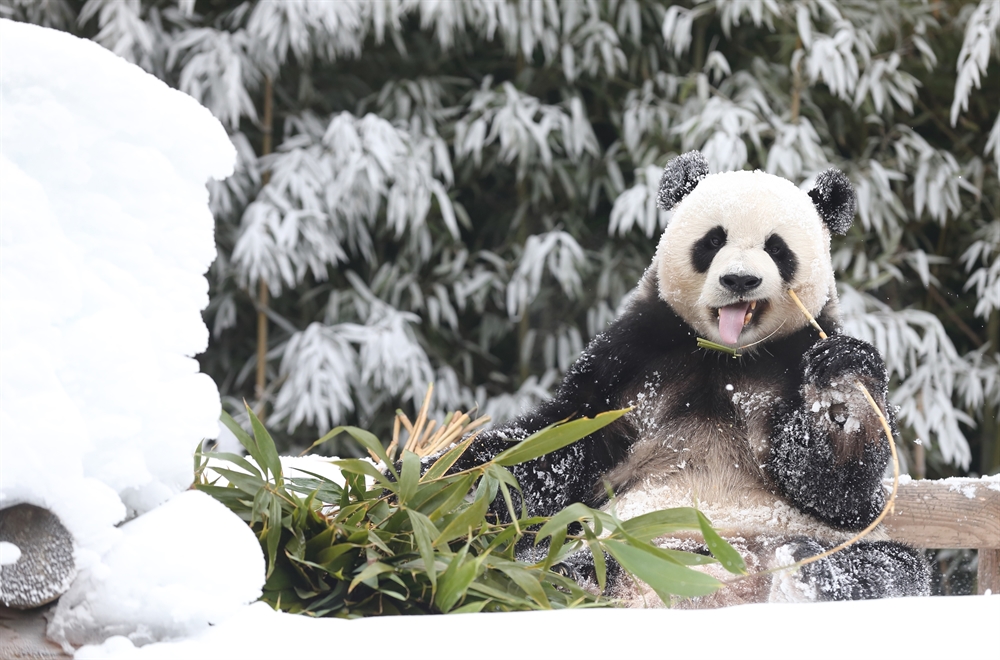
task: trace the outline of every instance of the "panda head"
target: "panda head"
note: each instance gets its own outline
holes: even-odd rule
[[[704,338],[731,346],[745,346],[785,336],[809,323],[787,293],[791,288],[815,317],[829,301],[837,299],[830,253],[830,233],[845,234],[853,221],[856,203],[853,188],[843,173],[833,168],[819,175],[814,189],[806,193],[785,179],[759,171],[736,171],[709,175],[707,163],[699,152],[690,152],[669,162],[664,172],[659,191],[659,207],[674,213],[660,240],[654,262],[660,296]]]

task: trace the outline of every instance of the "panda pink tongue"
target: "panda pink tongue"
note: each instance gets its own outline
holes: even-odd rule
[[[745,302],[723,307],[719,309],[719,332],[724,343],[732,345],[736,345],[740,334],[744,325],[744,319],[750,304],[749,302]]]

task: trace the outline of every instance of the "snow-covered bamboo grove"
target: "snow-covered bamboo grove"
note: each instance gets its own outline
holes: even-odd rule
[[[702,149],[714,171],[757,167],[804,184],[831,164],[846,171],[859,192],[859,223],[833,246],[848,332],[873,342],[887,357],[911,470],[937,475],[994,471],[1000,463],[996,421],[1000,400],[1000,120],[998,116],[1000,5],[995,0],[930,2],[922,0],[564,0],[361,0],[351,1],[3,0],[0,15],[87,36],[199,100],[224,123],[239,154],[236,174],[210,189],[220,255],[210,271],[212,342],[200,360],[235,413],[243,397],[267,410],[268,425],[301,446],[332,426],[349,422],[384,432],[396,407],[413,407],[434,380],[437,411],[473,408],[502,420],[547,394],[587,341],[605,326],[648,262],[667,216],[655,208],[654,189],[667,159],[689,149]],[[268,335],[262,387],[255,387],[259,309],[266,311]]]

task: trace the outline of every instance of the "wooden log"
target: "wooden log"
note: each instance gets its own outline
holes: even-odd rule
[[[993,548],[987,549],[982,547],[979,551],[979,559],[977,578],[978,585],[977,592],[984,595],[988,589],[993,594],[1000,594],[1000,550]]]
[[[982,479],[954,478],[943,480],[911,480],[900,483],[895,506],[895,512],[886,518],[884,525],[891,538],[915,547],[940,549],[951,548],[1000,549],[1000,480],[996,476]]]

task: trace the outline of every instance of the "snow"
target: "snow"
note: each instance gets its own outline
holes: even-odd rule
[[[215,384],[200,371],[193,356],[207,348],[208,333],[199,312],[209,303],[205,272],[215,257],[214,221],[208,207],[207,179],[229,176],[236,152],[219,122],[193,100],[95,44],[60,32],[0,19],[0,141],[0,302],[0,443],[0,508],[28,502],[54,512],[72,535],[77,578],[58,605],[49,633],[64,642],[100,641],[110,634],[128,635],[138,643],[190,633],[218,621],[258,596],[264,578],[260,546],[242,520],[203,494],[183,492],[192,484],[192,451],[201,440],[218,435],[219,397]],[[3,565],[25,561],[4,545]]]
[[[114,637],[100,646],[87,646],[77,652],[76,659],[104,659],[317,657],[324,649],[340,657],[369,657],[388,633],[394,641],[384,648],[397,648],[409,660],[470,657],[497,658],[524,655],[531,657],[564,657],[568,651],[576,658],[616,658],[624,652],[653,650],[660,656],[759,659],[803,658],[840,660],[853,657],[922,659],[954,657],[957,652],[953,635],[917,633],[922,622],[935,621],[940,629],[991,630],[1000,618],[1000,596],[968,596],[958,597],[891,599],[876,601],[746,605],[715,610],[589,610],[378,618],[354,620],[316,619],[276,612],[261,603],[244,608],[240,614],[192,638],[135,648],[126,638]],[[974,657],[990,657],[994,642],[970,640],[960,653]],[[508,642],[497,644],[500,635]]]
[[[20,559],[21,551],[17,545],[5,541],[0,543],[0,566],[17,564],[15,563]]]
[[[137,644],[195,634],[239,611],[245,604],[260,598],[266,564],[254,534],[242,520],[213,498],[199,491],[186,491],[175,496],[164,504],[121,526],[122,538],[102,559],[102,566],[82,570],[69,591],[61,597],[48,629],[49,638],[77,646],[88,643],[99,643],[114,635],[124,636]]]

